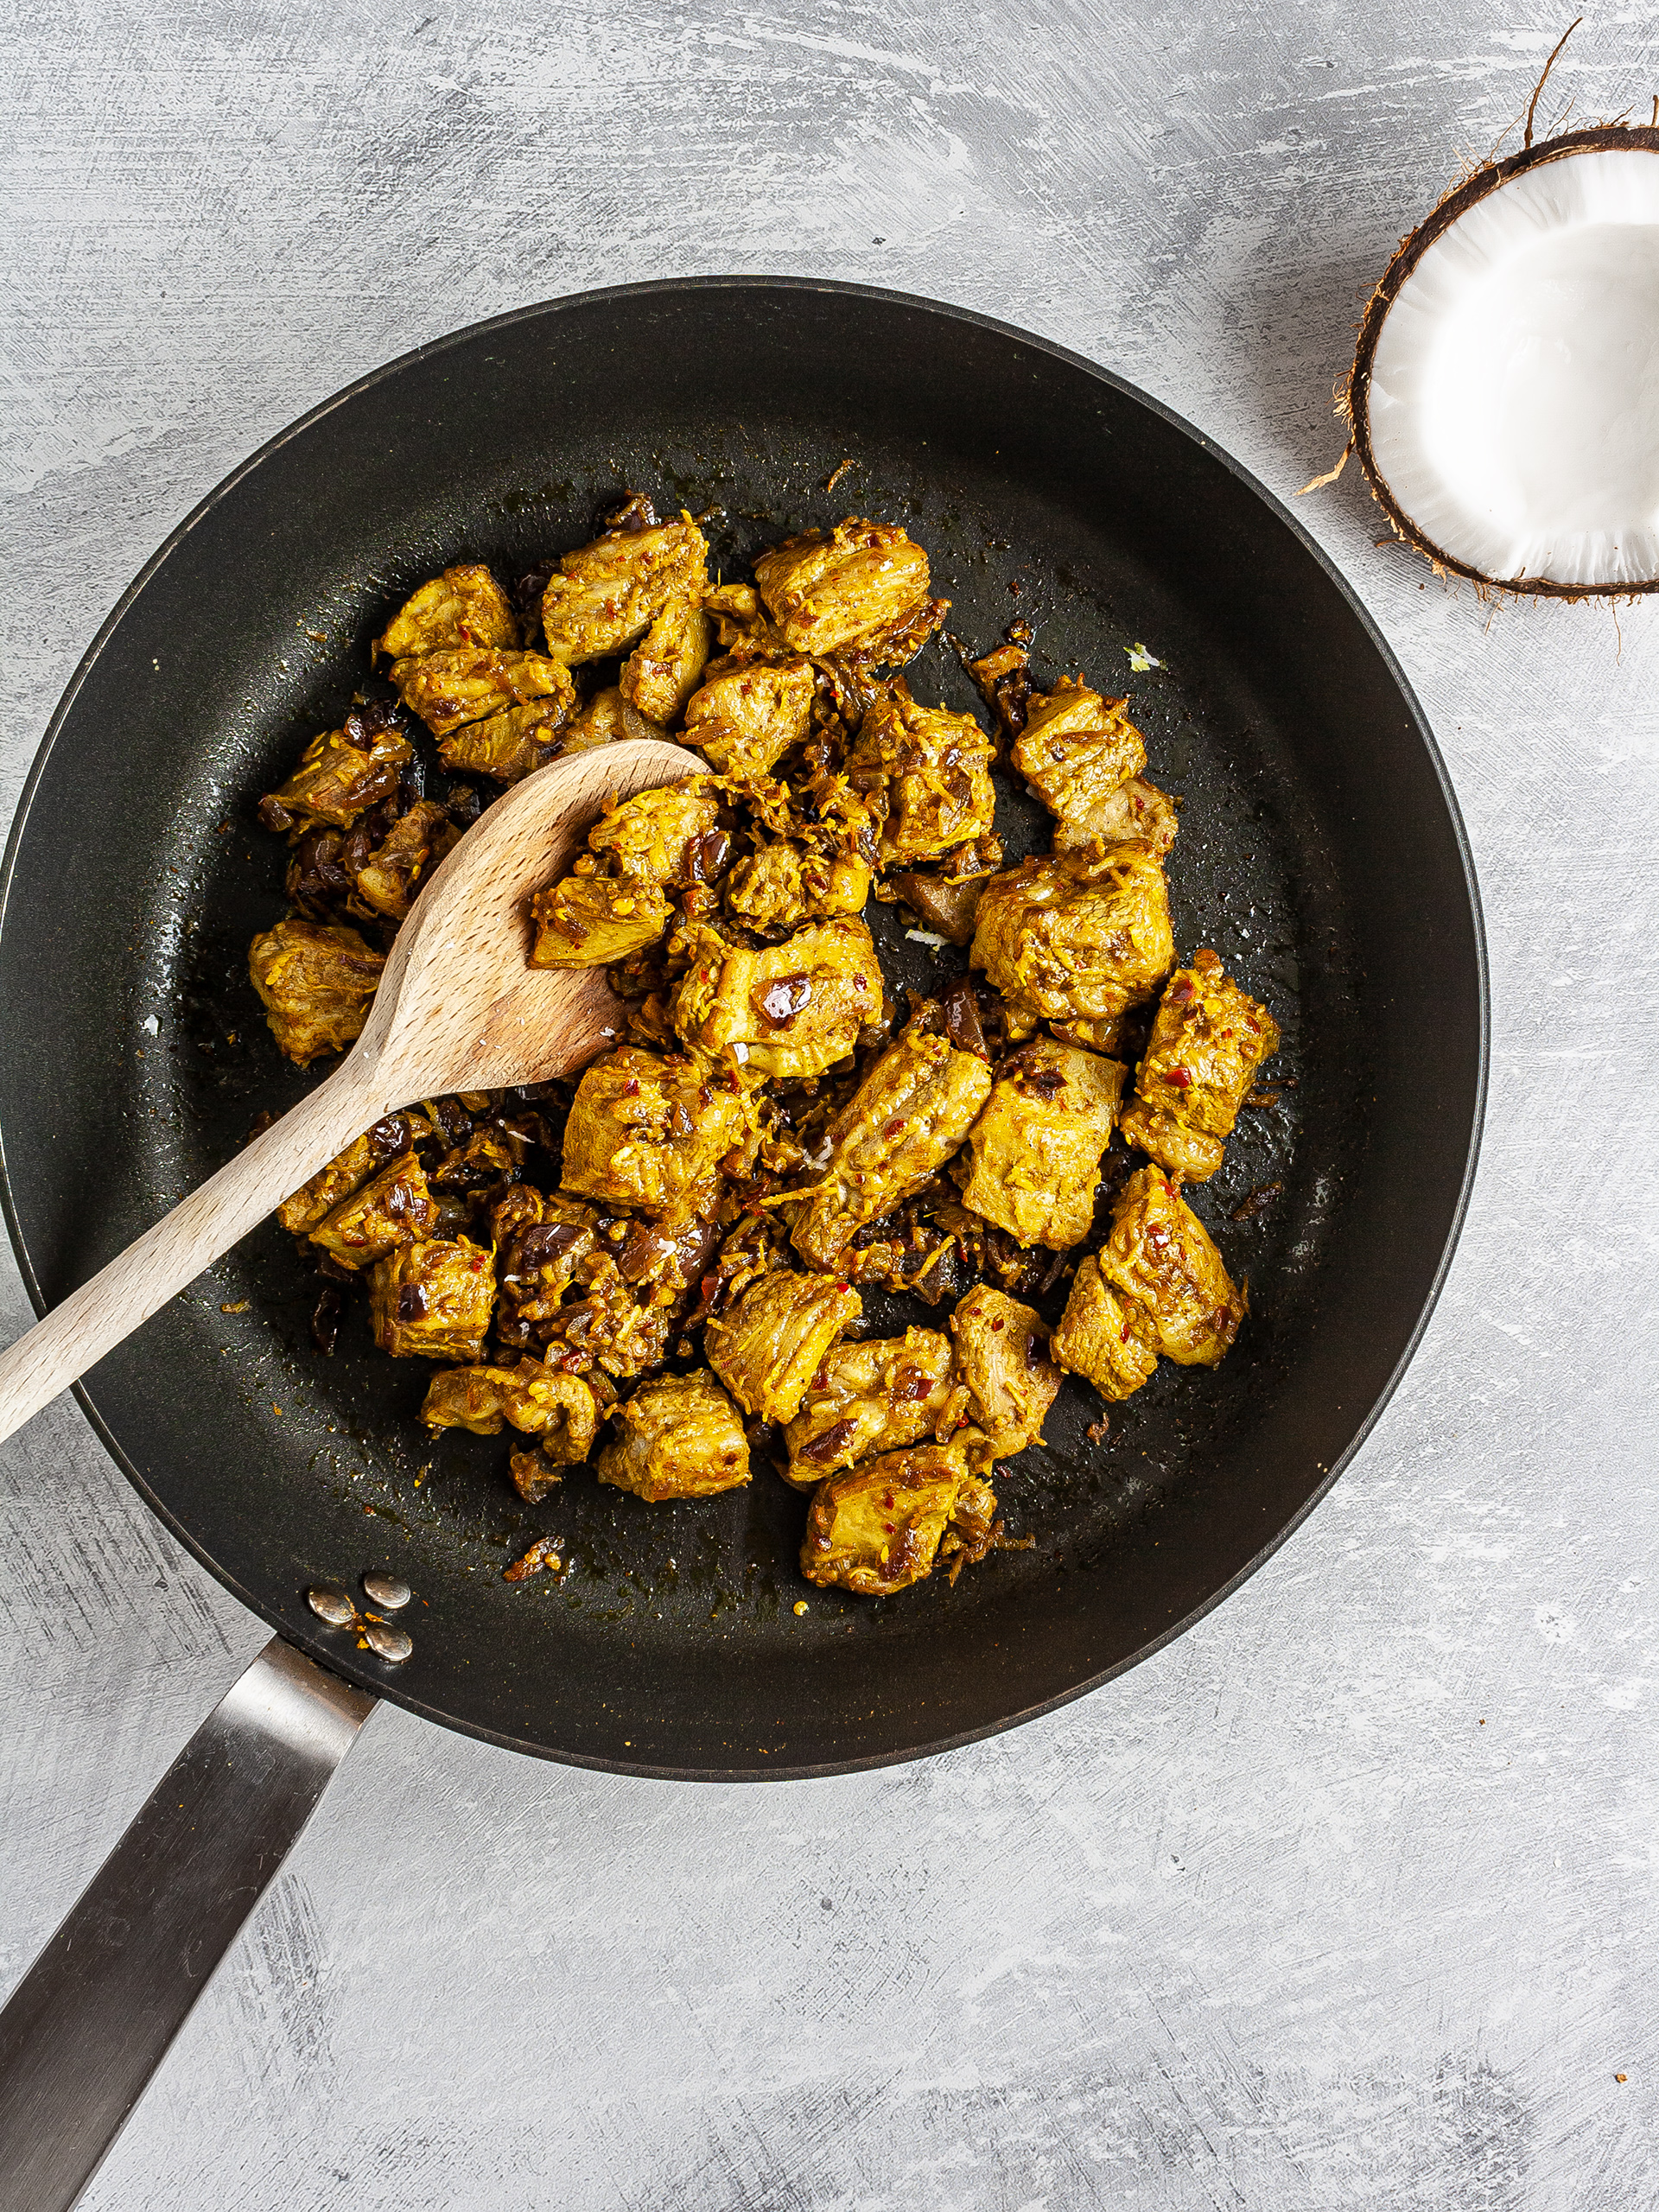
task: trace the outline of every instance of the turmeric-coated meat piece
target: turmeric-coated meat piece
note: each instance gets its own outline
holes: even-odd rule
[[[1147,1338],[1145,1310],[1138,1301],[1127,1300],[1103,1276],[1096,1256],[1090,1254],[1079,1265],[1061,1321],[1051,1339],[1051,1352],[1059,1366],[1084,1378],[1109,1402],[1121,1402],[1142,1387],[1156,1370],[1158,1353]]]
[[[601,1448],[594,1465],[599,1480],[652,1502],[708,1497],[745,1484],[750,1480],[749,1448],[742,1422],[728,1394],[705,1369],[683,1376],[662,1376],[648,1381],[615,1409],[616,1439]]]
[[[302,1067],[322,1052],[344,1050],[359,1034],[385,962],[353,928],[291,918],[254,938],[250,949],[250,970],[254,987],[267,1010],[267,1020],[281,1052]]]
[[[376,1264],[371,1276],[371,1320],[377,1345],[392,1357],[419,1356],[451,1362],[475,1363],[480,1359],[495,1296],[493,1255],[464,1237],[454,1240],[428,1239],[401,1247]]]
[[[989,772],[993,751],[991,741],[974,715],[920,706],[898,684],[891,695],[879,699],[864,714],[856,743],[847,757],[846,773],[853,787],[870,798],[882,821],[877,857],[882,867],[907,869],[938,858],[992,830],[996,798]]]
[[[569,666],[620,652],[645,635],[655,618],[673,601],[700,601],[706,582],[707,545],[698,527],[683,515],[680,519],[639,529],[618,528],[563,556],[543,592],[542,613],[548,655]]]
[[[704,1331],[705,1349],[713,1368],[744,1411],[773,1423],[787,1423],[794,1418],[832,1345],[863,1310],[860,1295],[844,1280],[773,1268],[751,1284],[724,1313],[709,1319]]]
[[[573,706],[574,690],[568,670],[557,661],[536,652],[462,645],[395,662],[389,673],[404,702],[441,741],[462,726],[503,714],[513,707],[550,698]]]
[[[779,943],[754,950],[732,945],[705,923],[687,934],[688,965],[677,987],[671,1010],[676,1030],[689,1046],[771,1079],[811,1078],[852,1052],[861,1027],[877,1020],[883,1002],[880,963],[867,925],[855,917],[834,917],[803,928]]]
[[[691,776],[677,784],[649,787],[607,809],[588,834],[589,850],[621,875],[635,877],[661,887],[682,887],[698,878],[694,865],[702,843],[712,836],[724,843],[724,834],[717,830],[720,808],[719,795],[710,778]]]
[[[918,1192],[958,1149],[984,1105],[991,1087],[991,1070],[977,1054],[953,1047],[945,1038],[912,1029],[884,1052],[826,1131],[829,1160],[815,1175],[813,1190],[795,1218],[791,1241],[810,1264],[828,1268],[840,1264],[857,1230]]]
[[[1153,1166],[1133,1175],[1114,1204],[1112,1230],[1098,1256],[1101,1273],[1108,1283],[1139,1307],[1138,1325],[1150,1346],[1181,1364],[1217,1364],[1233,1344],[1247,1310],[1247,1300],[1233,1284],[1213,1242],[1163,1170]]]
[[[849,517],[828,534],[814,531],[787,540],[759,556],[753,565],[756,586],[772,618],[794,651],[815,656],[829,655],[896,626],[928,596],[928,555],[899,526]]]
[[[665,931],[673,915],[671,904],[658,883],[639,878],[574,873],[532,895],[529,906],[536,933],[528,958],[531,968],[603,967],[622,962],[655,943]]]
[[[1042,1423],[1060,1387],[1061,1376],[1047,1351],[1048,1332],[1035,1311],[999,1289],[980,1284],[959,1301],[950,1319],[958,1372],[968,1393],[969,1414],[984,1433],[992,1454],[1007,1458],[1041,1440]]]
[[[354,875],[357,897],[377,914],[398,923],[406,917],[416,891],[461,836],[442,806],[423,798],[399,817]]]
[[[610,743],[640,739],[667,741],[671,734],[665,727],[640,714],[614,684],[595,693],[569,721],[562,726],[559,735],[563,753],[568,753],[594,749]]]
[[[582,1076],[564,1131],[563,1181],[565,1191],[655,1216],[693,1208],[700,1197],[710,1197],[723,1160],[735,1175],[748,1172],[757,1140],[753,1090],[704,1063],[677,1054],[664,1057],[626,1045],[593,1063]]]
[[[486,566],[467,563],[451,567],[420,587],[396,615],[373,647],[376,654],[391,661],[425,655],[436,651],[469,646],[514,649],[520,644],[518,625],[505,595]]]
[[[1279,1050],[1280,1033],[1268,1010],[1225,975],[1218,954],[1202,949],[1190,968],[1178,970],[1166,988],[1136,1080],[1135,1096],[1122,1119],[1123,1135],[1172,1173],[1192,1180],[1206,1180],[1222,1165],[1225,1143],[1262,1061]]]
[[[429,1236],[436,1224],[436,1210],[420,1159],[410,1151],[393,1160],[353,1194],[346,1198],[309,1231],[311,1240],[339,1264],[354,1271],[374,1263],[400,1246]]]
[[[559,1371],[531,1358],[513,1366],[482,1365],[447,1369],[433,1376],[419,1417],[430,1428],[461,1427],[480,1435],[500,1434],[505,1421],[518,1432],[537,1435],[543,1455],[555,1465],[575,1465],[586,1459],[596,1433],[599,1410],[592,1389],[581,1376]]]
[[[791,930],[808,919],[861,912],[868,898],[872,878],[868,863],[840,851],[785,839],[768,842],[734,862],[723,885],[722,899],[727,911],[747,928],[763,933]]]
[[[1057,851],[1136,842],[1149,846],[1160,860],[1166,857],[1178,835],[1179,821],[1174,801],[1145,778],[1138,776],[1130,779],[1090,810],[1087,830],[1072,819],[1057,822],[1052,842]]]
[[[741,783],[766,774],[784,754],[805,741],[810,733],[816,682],[813,668],[805,658],[794,658],[779,663],[723,660],[709,664],[701,688],[691,696],[685,709],[684,742],[699,749],[716,771]]]
[[[310,741],[291,776],[260,802],[257,816],[264,828],[280,832],[296,832],[324,824],[341,830],[350,826],[363,811],[391,796],[397,789],[402,771],[413,754],[402,718],[391,704],[378,702],[352,710],[340,728],[321,734]]]
[[[1026,722],[1012,748],[1012,764],[1060,823],[1055,844],[1066,848],[1102,834],[1100,822],[1121,788],[1144,768],[1147,756],[1142,735],[1127,716],[1127,698],[1105,699],[1077,680],[1065,679],[1050,694],[1033,693],[1027,702]]]
[[[421,1114],[400,1113],[385,1117],[364,1133],[276,1209],[276,1219],[280,1227],[296,1235],[305,1234],[368,1181],[378,1168],[431,1134],[431,1125]]]
[[[1065,1249],[1084,1240],[1091,1225],[1101,1160],[1109,1139],[1128,1071],[1121,1062],[1039,1035],[1023,1046],[1000,1070],[986,1104],[969,1138],[974,1166],[962,1198],[965,1206],[1011,1235],[1019,1244]]]
[[[801,1571],[805,1579],[819,1586],[839,1586],[861,1596],[889,1597],[929,1575],[949,1530],[971,1559],[981,1557],[995,1541],[996,1499],[984,1482],[971,1471],[961,1445],[926,1445],[892,1452],[823,1480],[814,1492],[801,1551]]]
[[[811,1383],[801,1410],[785,1432],[790,1458],[785,1478],[798,1489],[810,1490],[826,1476],[868,1458],[954,1430],[964,1395],[957,1382],[951,1344],[942,1332],[912,1326],[902,1338],[839,1344],[829,1355]]]
[[[1150,847],[1128,842],[1090,853],[1035,855],[987,884],[979,903],[971,958],[1003,996],[1013,1023],[1027,1033],[1041,1020],[1062,1026],[1079,1042],[1109,1052],[1124,1012],[1152,997],[1172,968],[1175,954],[1162,864]]]
[[[700,683],[711,649],[712,625],[699,601],[687,596],[671,600],[653,619],[645,636],[624,665],[618,682],[621,695],[643,715],[664,725],[677,721]]]
[[[439,754],[445,766],[458,773],[481,774],[504,784],[513,783],[568,751],[583,749],[572,741],[577,717],[573,696],[556,691],[450,730],[439,742]]]

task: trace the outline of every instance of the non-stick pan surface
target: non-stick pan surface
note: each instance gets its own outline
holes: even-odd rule
[[[1006,1466],[997,1484],[1010,1527],[1036,1543],[882,1605],[808,1590],[795,1567],[804,1503],[772,1474],[711,1503],[648,1506],[574,1472],[543,1508],[524,1508],[505,1479],[505,1440],[425,1436],[414,1421],[427,1370],[373,1354],[359,1316],[325,1361],[307,1332],[316,1283],[270,1224],[87,1377],[82,1401],[142,1496],[226,1586],[329,1667],[442,1723],[542,1755],[660,1776],[734,1777],[819,1772],[902,1758],[992,1732],[1075,1696],[1157,1648],[1234,1587],[1308,1512],[1372,1423],[1422,1330],[1459,1227],[1482,1112],[1486,1026],[1476,888],[1454,802],[1423,718],[1377,632],[1321,554],[1253,480],[1167,412],[1084,360],[965,312],[859,289],[739,278],[639,287],[549,303],[467,330],[372,375],[285,434],[226,481],[167,543],[106,626],[59,708],[18,816],[0,922],[0,1124],[8,1216],[36,1301],[54,1303],[232,1153],[262,1109],[286,1108],[308,1082],[278,1059],[245,975],[247,939],[282,912],[283,846],[253,828],[252,808],[315,730],[337,723],[387,612],[437,567],[467,557],[515,575],[591,533],[595,511],[627,486],[701,512],[728,574],[765,542],[852,511],[904,521],[930,550],[953,633],[984,651],[1017,616],[1035,626],[1038,671],[1131,692],[1156,779],[1184,802],[1170,873],[1179,947],[1213,944],[1284,1027],[1278,1103],[1249,1112],[1221,1173],[1192,1197],[1252,1301],[1240,1343],[1216,1373],[1169,1366],[1095,1438],[1099,1402],[1069,1383],[1048,1424],[1049,1447]],[[415,1656],[397,1671],[318,1624],[302,1593],[374,1566],[410,1581]],[[902,909],[872,908],[890,981],[929,986],[962,963],[905,936]],[[511,1586],[501,1568],[538,1533],[560,1535],[570,1572]],[[943,642],[910,672],[917,693],[966,707],[972,690]],[[1034,809],[1007,787],[999,817],[1012,852],[1046,838]]]

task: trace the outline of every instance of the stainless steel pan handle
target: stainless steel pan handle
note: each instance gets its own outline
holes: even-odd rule
[[[111,2145],[218,1964],[280,1866],[377,1701],[320,1669],[277,1637],[265,1647],[184,1748],[0,2013],[0,2212],[62,2212],[74,2202]]]

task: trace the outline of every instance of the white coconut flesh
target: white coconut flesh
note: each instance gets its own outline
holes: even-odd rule
[[[1386,312],[1375,347],[1367,410],[1373,462],[1398,505],[1427,543],[1483,576],[1499,582],[1546,581],[1593,591],[1659,579],[1659,153],[1592,150],[1543,163],[1491,190],[1425,251]]]

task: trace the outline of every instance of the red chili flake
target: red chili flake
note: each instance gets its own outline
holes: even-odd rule
[[[640,1090],[640,1084],[637,1079],[631,1079],[624,1085],[622,1095],[627,1096],[639,1096]]]
[[[1174,1087],[1183,1092],[1191,1087],[1192,1075],[1185,1066],[1177,1065],[1169,1070],[1166,1079]]]
[[[903,1120],[893,1120],[885,1126],[882,1133],[884,1137],[889,1139],[895,1137],[902,1132],[906,1125]]]
[[[991,1326],[993,1332],[1003,1331],[1005,1325],[1004,1319],[999,1318],[992,1321]]]

